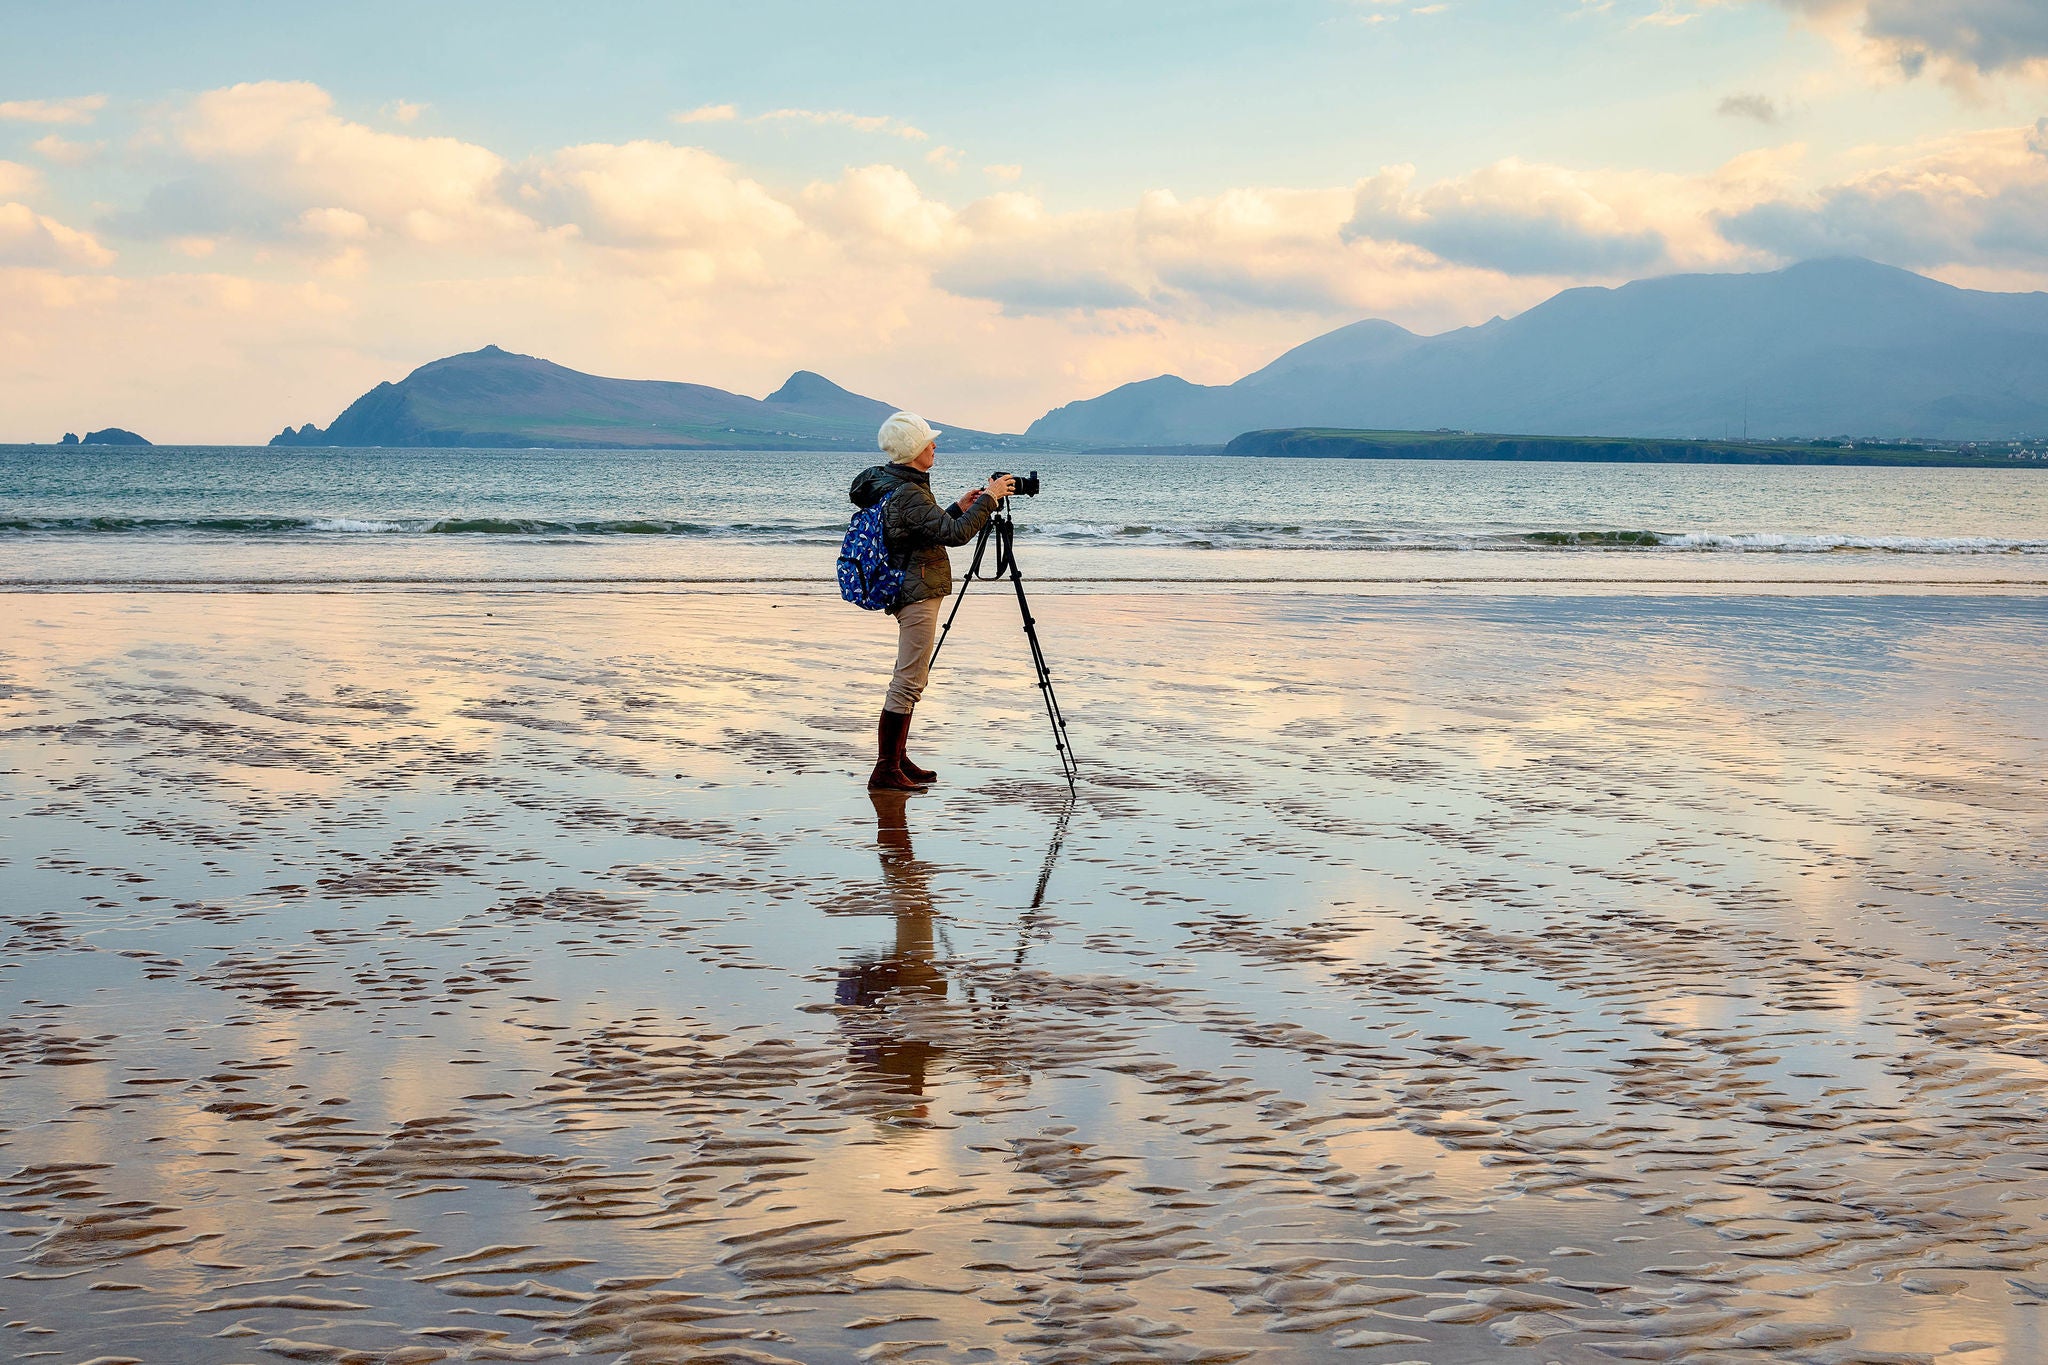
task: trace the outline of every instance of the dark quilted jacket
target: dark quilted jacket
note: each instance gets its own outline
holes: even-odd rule
[[[928,473],[897,464],[884,464],[869,468],[856,477],[849,491],[850,500],[863,510],[893,493],[884,511],[884,540],[894,565],[907,571],[905,581],[891,613],[910,603],[947,596],[953,587],[947,546],[962,546],[977,536],[994,510],[994,501],[984,493],[962,514],[952,504],[938,505],[930,490]]]

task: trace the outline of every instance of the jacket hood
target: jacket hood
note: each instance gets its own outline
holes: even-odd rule
[[[928,475],[922,471],[913,470],[901,465],[888,464],[874,466],[865,470],[854,479],[849,491],[850,500],[861,509],[869,508],[909,482],[928,483]]]

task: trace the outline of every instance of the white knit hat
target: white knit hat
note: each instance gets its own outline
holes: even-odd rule
[[[919,416],[911,412],[900,411],[891,415],[881,426],[878,433],[879,449],[887,455],[892,463],[906,464],[916,459],[926,446],[932,443],[940,433]]]

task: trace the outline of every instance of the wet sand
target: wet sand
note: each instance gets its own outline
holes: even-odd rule
[[[2048,1360],[2048,706],[2039,683],[2048,601],[2030,596],[1044,597],[1039,614],[1084,771],[1069,807],[1008,606],[972,603],[913,736],[944,785],[893,805],[859,789],[889,638],[875,620],[818,597],[433,592],[0,594],[0,1348],[11,1360],[192,1362],[597,1359],[632,1361],[1956,1361],[2000,1365]]]

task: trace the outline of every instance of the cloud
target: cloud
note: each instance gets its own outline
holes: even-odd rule
[[[925,197],[908,174],[895,166],[875,165],[848,170],[836,181],[807,186],[800,199],[807,220],[843,246],[900,260],[906,254],[928,258],[960,243],[957,215],[945,204]]]
[[[750,122],[798,122],[821,126],[841,126],[860,132],[890,135],[912,141],[929,141],[929,134],[914,126],[902,123],[890,116],[876,115],[858,115],[843,111],[825,111],[797,108],[784,108],[770,111],[754,117]]]
[[[1751,119],[1768,126],[1780,122],[1782,115],[1775,101],[1765,94],[1745,93],[1724,97],[1716,108],[1720,116]]]
[[[1336,316],[1388,300],[1388,279],[1414,269],[1421,257],[1410,249],[1346,240],[1343,231],[1353,209],[1353,194],[1347,190],[1240,189],[1189,201],[1165,191],[1149,191],[1128,211],[1051,214],[1032,196],[1003,192],[970,205],[957,216],[958,235],[934,273],[935,283],[952,292],[996,302],[1011,316],[1047,315],[1073,317],[1137,309],[1153,318],[1196,323],[1269,311]]]
[[[927,151],[924,158],[927,163],[948,174],[955,173],[960,169],[964,155],[962,150],[955,147],[940,145]]]
[[[1931,69],[1945,78],[1966,83],[1975,77],[2014,73],[2048,75],[2048,6],[2037,0],[1775,0],[1782,7],[1844,37],[1873,60],[1911,78]]]
[[[1462,179],[1416,188],[1412,167],[1393,167],[1359,184],[1353,215],[1345,229],[1348,238],[1405,242],[1422,248],[1441,260],[1518,275],[1616,275],[1642,272],[1667,260],[1667,244],[1662,232],[1570,172],[1508,159]]]
[[[20,100],[0,102],[0,121],[16,121],[46,124],[84,124],[92,122],[94,117],[106,104],[106,96],[96,94],[57,100]]]
[[[1788,195],[1806,151],[1802,144],[1789,144],[1743,154],[1705,175],[1686,175],[1617,169],[1580,170],[1509,158],[1458,177],[1419,185],[1412,167],[1392,166],[1357,183],[1354,210],[1343,230],[1345,239],[1403,245],[1439,266],[1458,266],[1513,278],[1612,282],[1672,270],[1736,269],[1766,259],[1759,250],[1732,242],[1718,230],[1722,218]]]
[[[399,99],[392,101],[384,106],[382,111],[395,122],[410,126],[430,107],[426,104]]]
[[[2027,136],[2027,145],[2030,150],[2043,156],[2048,156],[2048,116],[2038,120]]]
[[[33,150],[46,159],[60,165],[73,166],[83,165],[95,160],[105,152],[107,145],[104,141],[88,143],[69,140],[55,134],[49,134],[37,140],[31,144]]]
[[[331,208],[357,213],[379,234],[425,244],[458,244],[530,235],[534,224],[502,196],[507,162],[486,148],[447,137],[422,137],[379,130],[338,117],[325,90],[305,82],[258,82],[211,91],[197,97],[171,121],[170,153],[183,173],[153,189],[139,210],[113,215],[110,228],[134,236],[234,235],[259,240],[283,240],[307,210]]]
[[[520,200],[548,223],[570,228],[585,241],[608,247],[698,253],[692,271],[759,271],[765,246],[795,236],[802,224],[794,210],[756,182],[739,174],[729,162],[700,149],[644,140],[619,145],[589,144],[560,150],[534,163],[521,178]]]
[[[345,209],[329,207],[310,209],[301,214],[295,226],[302,233],[312,237],[343,241],[358,241],[368,238],[372,232],[371,224],[364,215]],[[212,254],[210,246],[193,254]]]
[[[0,203],[0,266],[101,268],[114,263],[114,255],[99,244],[90,234],[73,229],[53,219],[39,214],[20,203]]]
[[[41,189],[42,181],[40,173],[34,168],[15,162],[0,160],[0,199],[17,198],[33,195]]]
[[[983,171],[990,179],[999,183],[1013,183],[1021,178],[1023,171],[1022,165],[1002,163],[984,165]]]
[[[1659,0],[1657,8],[1639,16],[1631,22],[1630,27],[1654,26],[1659,27],[1679,27],[1700,17],[1701,10],[1681,8],[1680,0]]]
[[[1992,130],[1934,142],[1906,160],[1804,196],[1783,197],[1723,216],[1719,226],[1730,240],[1789,260],[1828,255],[1859,255],[1914,269],[1958,265],[2048,269],[2048,160],[2039,147],[2043,129],[2035,127]]]
[[[686,125],[700,123],[732,121],[738,117],[736,107],[728,103],[723,104],[706,104],[691,110],[676,113],[671,116],[673,122]]]
[[[1146,307],[1158,300],[1162,289],[1144,266],[1135,226],[1123,216],[1096,212],[1053,215],[1035,197],[1006,191],[970,204],[959,216],[960,237],[947,257],[935,265],[934,284],[952,294],[996,303],[1010,316],[1053,315]]]

